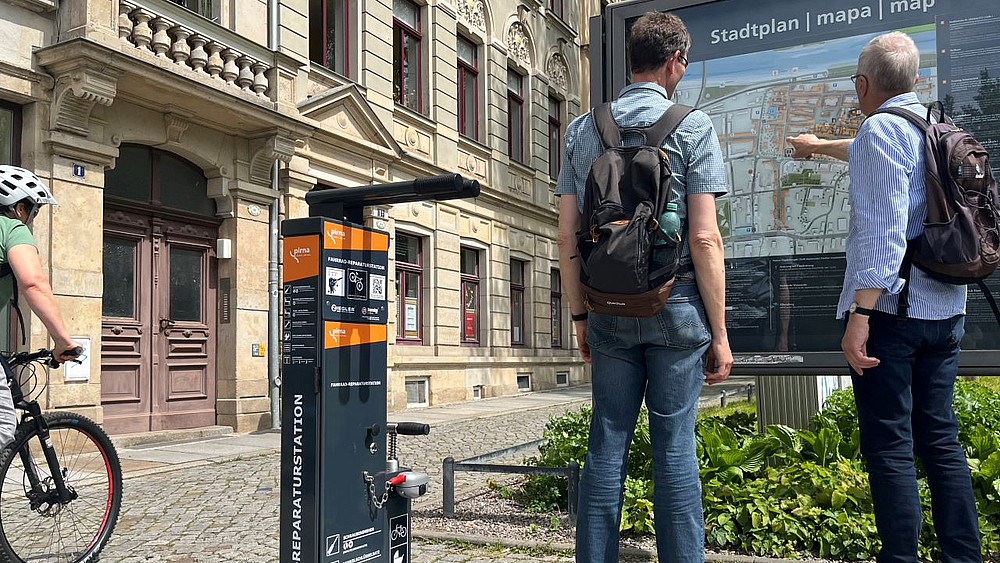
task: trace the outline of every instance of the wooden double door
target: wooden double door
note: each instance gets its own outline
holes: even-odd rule
[[[213,245],[218,235],[217,226],[176,217],[169,218],[126,208],[106,207],[103,247],[104,283],[101,367],[101,385],[104,426],[111,434],[209,426],[216,423],[216,270]]]

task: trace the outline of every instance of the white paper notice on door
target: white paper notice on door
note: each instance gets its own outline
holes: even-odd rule
[[[75,361],[70,361],[63,364],[64,378],[65,382],[88,382],[90,378],[90,354],[91,342],[90,338],[80,337],[73,337],[73,340],[80,344],[83,350],[82,355],[78,358],[79,364]]]

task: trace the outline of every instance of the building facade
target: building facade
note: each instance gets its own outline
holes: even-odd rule
[[[482,195],[474,201],[408,204],[370,211],[369,225],[391,232],[397,294],[390,327],[389,408],[452,402],[580,383],[590,376],[574,351],[568,307],[559,294],[554,188],[565,125],[582,110],[585,66],[581,6],[566,0],[278,0],[275,27],[266,0],[9,0],[0,4],[0,22],[7,40],[0,44],[0,160],[28,167],[50,183],[60,204],[41,213],[32,229],[71,333],[89,340],[89,370],[51,371],[40,400],[47,409],[69,408],[92,416],[113,432],[137,432],[218,424],[244,431],[270,427],[268,361],[268,300],[269,213],[304,217],[306,192],[458,172],[483,183]],[[27,318],[27,346],[38,348],[49,342],[37,318]],[[21,344],[12,328],[9,344]]]

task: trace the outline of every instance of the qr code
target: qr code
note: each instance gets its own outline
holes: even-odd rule
[[[369,299],[372,300],[384,301],[386,298],[386,276],[372,274],[369,281],[370,289]]]

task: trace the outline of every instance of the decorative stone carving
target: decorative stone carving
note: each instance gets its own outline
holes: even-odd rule
[[[171,56],[177,64],[185,64],[190,59],[192,51],[187,39],[194,33],[192,31],[179,25],[173,29],[175,39],[171,47]]]
[[[132,33],[133,27],[133,23],[131,19],[131,14],[136,8],[135,4],[127,0],[120,0],[119,5],[119,14],[118,23],[119,37],[123,42],[128,43]]]
[[[550,84],[564,91],[569,91],[570,72],[568,64],[564,56],[560,53],[553,53],[546,65],[546,73],[550,80]]]
[[[221,75],[224,80],[230,85],[236,85],[236,80],[239,76],[240,70],[235,61],[242,55],[233,49],[226,49],[222,52],[222,56],[225,62],[224,63]]]
[[[484,0],[457,0],[458,4],[458,16],[462,19],[472,28],[477,29],[485,33],[487,32],[486,15],[486,10]]]
[[[184,134],[190,126],[188,119],[178,114],[171,113],[164,115],[167,143],[180,143]]]
[[[71,70],[56,79],[54,100],[51,116],[51,129],[87,136],[89,132],[89,121],[93,108],[97,105],[111,106],[116,95],[117,76],[101,70],[84,67]]]
[[[506,36],[508,52],[510,57],[518,61],[529,68],[531,68],[532,57],[531,52],[531,45],[524,26],[521,22],[513,22],[509,28]]]
[[[288,163],[294,155],[296,148],[296,141],[287,132],[279,132],[266,139],[262,146],[253,155],[250,165],[250,182],[261,185],[269,185],[271,177],[271,168],[276,159],[284,163]]]
[[[167,30],[174,27],[174,23],[161,17],[159,17],[152,21],[155,32],[152,37],[152,41],[151,45],[153,50],[158,57],[167,58],[166,54],[170,49],[172,42]]]
[[[197,72],[202,74],[206,73],[204,69],[208,62],[209,57],[205,47],[209,42],[209,39],[203,35],[195,34],[190,37],[191,49],[190,56],[188,60],[191,67]]]
[[[119,0],[118,33],[124,44],[152,52],[158,57],[173,60],[180,68],[178,72],[192,71],[202,75],[206,74],[246,93],[266,98],[273,89],[269,72],[274,68],[274,61],[266,51],[258,51],[256,57],[251,53],[244,53],[210,36],[211,31],[196,27],[192,28],[176,24],[132,0]]]

